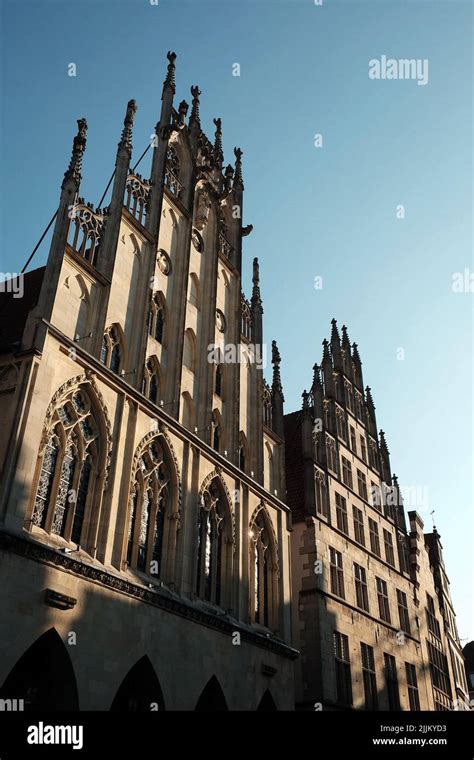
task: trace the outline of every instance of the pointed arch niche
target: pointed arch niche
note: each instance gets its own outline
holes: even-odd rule
[[[178,535],[180,526],[180,508],[181,496],[179,471],[176,458],[171,443],[165,434],[150,433],[141,442],[134,457],[127,517],[126,541],[123,547],[123,562],[132,569],[157,578],[169,585],[174,582]]]
[[[41,530],[79,545],[94,556],[101,513],[102,496],[106,483],[111,451],[111,425],[103,400],[93,376],[91,372],[85,376],[77,376],[62,386],[53,397],[47,411],[35,474],[32,503],[29,510],[29,526],[32,531]]]
[[[254,512],[249,524],[250,618],[252,622],[266,627],[274,631],[278,630],[279,620],[279,574],[278,547],[275,534],[270,517],[264,504],[262,502]]]

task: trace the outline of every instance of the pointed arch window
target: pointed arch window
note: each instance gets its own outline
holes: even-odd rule
[[[85,386],[80,387],[66,395],[53,412],[50,432],[39,465],[39,477],[32,510],[31,524],[78,544],[87,542],[87,536],[84,528],[87,517],[93,507],[94,499],[100,467],[105,464],[105,448],[100,439],[100,427],[98,417]]]
[[[172,146],[168,146],[166,158],[165,180],[165,184],[169,191],[178,197],[179,197],[182,191],[182,185],[179,180],[180,170],[180,162],[176,151]]]
[[[272,397],[271,390],[266,381],[264,381],[263,390],[263,421],[266,426],[271,429],[272,427]]]
[[[106,330],[104,335],[101,350],[100,359],[103,364],[107,366],[118,375],[122,367],[122,349],[120,336],[116,327],[111,327]]]
[[[152,299],[149,313],[148,324],[148,329],[149,333],[158,343],[163,344],[165,325],[165,309],[163,301],[159,294],[155,294]]]
[[[215,394],[221,398],[222,398],[223,382],[223,368],[222,364],[217,364],[215,372]]]
[[[170,521],[166,518],[171,516],[172,504],[172,490],[171,472],[166,460],[163,449],[156,438],[142,453],[139,459],[136,477],[130,500],[130,506],[126,558],[128,565],[146,574],[156,576],[162,579],[167,576],[165,547],[170,545],[171,538],[170,529]]]
[[[198,515],[198,534],[196,584],[196,592],[197,596],[218,606],[224,606],[228,583],[227,580],[228,566],[231,556],[230,508],[222,488],[213,480],[200,496],[200,503]]]
[[[220,452],[221,440],[221,430],[219,417],[218,413],[214,412],[211,423],[211,443],[212,447],[216,452]]]
[[[159,392],[159,371],[156,357],[152,357],[146,362],[143,379],[142,391],[154,404],[158,404]]]
[[[251,522],[249,534],[250,538],[251,621],[255,623],[272,628],[276,628],[275,601],[277,597],[277,575],[275,558],[276,552],[273,535],[268,523],[269,519],[262,508],[256,514]]]

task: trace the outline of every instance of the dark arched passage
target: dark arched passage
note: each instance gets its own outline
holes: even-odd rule
[[[216,677],[212,676],[208,682],[200,696],[195,708],[196,711],[205,711],[209,712],[222,711],[227,711],[228,709],[226,701],[221,687]]]
[[[268,689],[267,689],[263,695],[257,708],[257,711],[265,711],[270,712],[277,711],[277,708],[272,696]]]
[[[0,691],[0,699],[23,699],[25,711],[43,710],[41,711],[74,710],[79,710],[77,686],[73,667],[67,650],[61,638],[55,629],[51,628],[32,644],[17,662],[7,677]]]
[[[123,680],[118,690],[111,706],[111,711],[130,712],[130,711],[139,712],[161,711],[166,709],[159,681],[154,669],[148,657],[144,655],[130,670]]]

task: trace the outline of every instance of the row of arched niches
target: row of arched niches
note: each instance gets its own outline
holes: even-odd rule
[[[51,628],[37,639],[20,658],[10,671],[0,691],[0,699],[15,699],[24,701],[24,712],[78,711],[81,707],[74,669],[66,646],[55,628]],[[112,700],[109,709],[117,712],[146,712],[172,709],[172,705],[167,705],[158,676],[148,656],[144,655],[131,666],[121,683],[117,683],[115,695]],[[203,686],[201,693],[194,707],[195,711],[225,711],[229,709],[225,694],[217,678],[214,674]],[[276,711],[277,707],[268,688],[263,694],[256,709],[260,711]],[[255,706],[249,705],[247,709],[255,709]]]

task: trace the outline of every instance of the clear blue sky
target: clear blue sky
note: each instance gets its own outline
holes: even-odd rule
[[[2,1],[2,53],[1,172],[3,188],[0,265],[4,271],[19,271],[56,208],[61,180],[68,161],[77,118],[86,116],[89,126],[82,195],[97,204],[111,173],[127,99],[136,98],[135,157],[141,153],[157,120],[168,48],[178,52],[176,102],[190,98],[189,85],[200,84],[202,126],[213,135],[212,117],[221,116],[226,161],[233,161],[233,145],[242,147],[245,185],[244,222],[254,224],[254,233],[244,241],[244,289],[248,294],[252,257],[260,257],[267,340],[279,339],[287,412],[299,408],[302,389],[310,386],[313,362],[321,360],[321,341],[328,335],[332,316],[348,325],[350,338],[358,343],[366,382],[372,387],[380,427],[384,428],[399,483],[428,489],[429,507],[422,513],[428,530],[432,508],[443,543],[462,639],[473,639],[472,339],[472,294],[451,292],[452,272],[472,270],[472,22],[470,2],[324,0],[322,8],[307,0],[218,2],[163,0],[153,7],[148,0],[16,2]],[[419,87],[415,81],[370,81],[367,61],[381,57],[429,59],[429,83]],[[41,247],[32,267],[45,262],[47,246]],[[313,147],[314,133],[323,134],[323,149]],[[405,205],[406,219],[396,219],[396,205]],[[314,277],[323,276],[323,290],[314,290]],[[233,63],[241,64],[241,77],[231,76]],[[77,65],[77,77],[67,76],[67,65]],[[146,175],[150,166],[147,159],[139,168]],[[405,350],[405,360],[396,359],[399,347]]]

